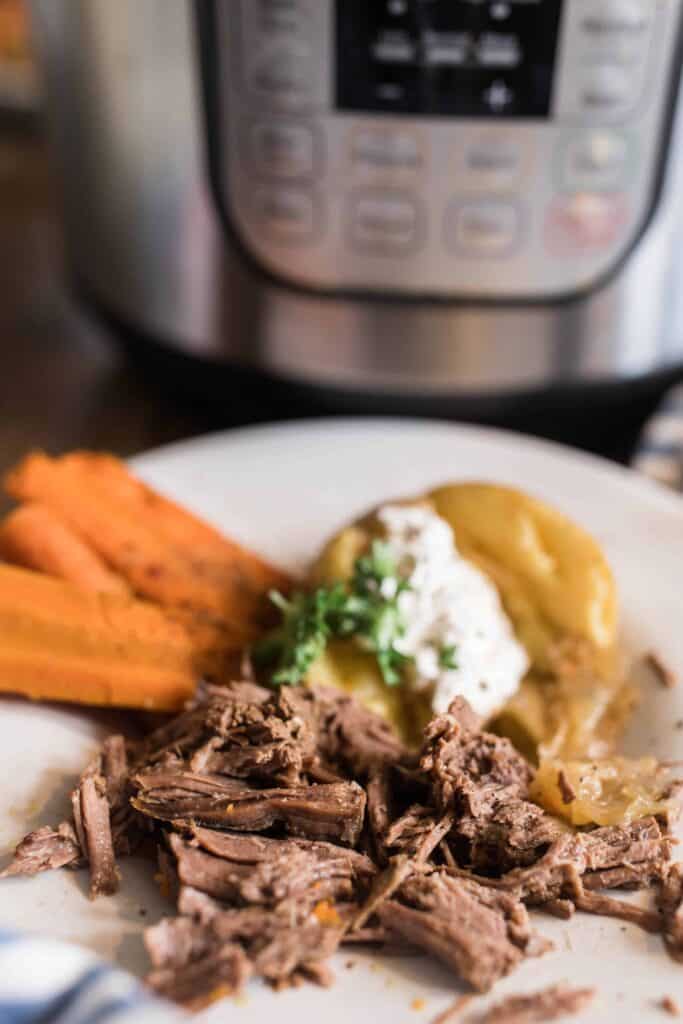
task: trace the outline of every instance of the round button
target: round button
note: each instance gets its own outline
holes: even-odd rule
[[[301,178],[312,176],[316,170],[317,154],[316,138],[312,127],[308,125],[284,121],[257,121],[250,129],[250,143],[252,166],[256,172],[266,177]]]
[[[309,191],[290,187],[260,186],[254,191],[252,199],[254,212],[266,232],[275,240],[287,243],[307,242],[311,240],[316,232],[319,220],[319,209],[314,195]]]
[[[548,211],[545,234],[547,247],[556,255],[573,256],[603,250],[615,244],[621,236],[628,221],[628,208],[625,196],[621,193],[608,194],[602,193],[581,192],[554,200]]]
[[[389,255],[401,255],[411,250],[417,242],[418,237],[419,217],[417,203],[410,195],[374,190],[367,190],[358,193],[353,197],[350,205],[349,230],[351,244],[357,249]]]
[[[474,257],[499,257],[507,255],[515,248],[520,232],[520,212],[517,204],[507,201],[483,199],[468,202],[456,203],[449,213],[446,223],[446,237],[447,243],[461,253]]]
[[[250,76],[250,85],[253,91],[274,106],[285,107],[297,105],[309,98],[312,78],[310,59],[310,51],[299,43],[295,46],[281,46],[272,50],[266,49],[252,66]]]
[[[597,128],[585,135],[571,138],[560,152],[559,180],[562,188],[574,192],[610,190],[623,185],[630,171],[630,148],[629,141],[625,135],[619,132]]]

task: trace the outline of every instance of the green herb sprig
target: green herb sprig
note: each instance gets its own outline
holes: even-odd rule
[[[297,592],[288,599],[278,592],[271,592],[270,599],[282,613],[282,624],[255,646],[253,653],[256,663],[263,666],[274,665],[271,681],[275,685],[296,685],[302,681],[311,667],[332,639],[353,637],[365,649],[375,654],[383,679],[388,686],[395,686],[401,682],[406,668],[414,660],[397,650],[396,643],[405,632],[406,627],[399,605],[399,596],[410,587],[408,581],[400,577],[396,561],[389,544],[375,539],[369,552],[356,560],[350,581],[310,592]]]
[[[456,670],[459,666],[457,659],[457,644],[443,646],[439,653],[439,666],[446,670]]]

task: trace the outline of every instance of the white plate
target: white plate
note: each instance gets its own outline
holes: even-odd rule
[[[246,429],[188,442],[137,458],[133,465],[150,483],[290,569],[298,569],[335,527],[374,503],[456,479],[483,479],[516,485],[550,501],[593,532],[606,551],[617,576],[622,601],[624,637],[632,650],[654,649],[683,678],[683,624],[680,593],[683,568],[683,501],[632,473],[599,460],[549,444],[491,430],[406,420],[338,420]],[[683,996],[683,967],[669,961],[658,939],[616,922],[579,915],[569,924],[538,916],[539,930],[556,941],[556,952],[528,962],[496,988],[493,999],[563,980],[599,987],[600,999],[581,1019],[585,1023],[617,1019],[624,1024],[663,1020],[654,1002],[665,994]],[[330,992],[311,987],[277,995],[256,984],[238,1004],[228,999],[200,1016],[202,1021],[256,1023],[272,1012],[282,1024],[324,1020],[326,1024],[428,1022],[459,992],[446,972],[424,959],[382,959],[350,952],[337,957],[337,984]],[[58,822],[71,783],[113,717],[4,699],[0,705],[0,851],[5,851],[38,822]],[[124,883],[119,897],[88,902],[83,874],[60,872],[0,884],[0,925],[27,928],[84,944],[141,973],[146,965],[139,933],[163,911],[148,865],[133,860],[123,865]],[[683,687],[669,692],[652,685],[628,744],[634,752],[654,753],[665,759],[683,758],[683,732],[675,726],[683,717]]]

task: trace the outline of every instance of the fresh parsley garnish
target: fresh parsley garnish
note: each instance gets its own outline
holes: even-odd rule
[[[363,648],[375,654],[385,683],[391,687],[400,683],[406,667],[413,659],[396,649],[396,643],[405,632],[405,624],[399,605],[399,597],[410,585],[401,577],[390,544],[375,539],[369,552],[357,559],[350,581],[310,592],[296,592],[290,599],[274,591],[269,597],[282,613],[282,624],[256,646],[253,653],[258,665],[276,665],[271,679],[274,685],[295,685],[303,680],[311,666],[323,652],[331,639],[354,637]]]
[[[449,670],[456,670],[459,666],[457,660],[457,645],[447,645],[442,647],[439,653],[439,666],[444,669]]]
[[[329,619],[333,610],[341,607],[345,599],[343,588],[339,585],[331,589],[322,588],[312,593],[296,593],[289,599],[275,591],[270,594],[270,600],[281,610],[283,622],[280,628],[264,640],[256,651],[257,660],[267,663],[277,658],[278,667],[271,680],[278,685],[294,685],[301,681],[310,667],[323,652],[331,635]]]

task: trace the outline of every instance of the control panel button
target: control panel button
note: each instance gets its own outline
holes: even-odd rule
[[[486,200],[457,204],[448,215],[446,229],[448,242],[464,254],[480,257],[496,257],[506,255],[514,249],[520,235],[520,211],[516,204],[506,201]]]
[[[464,144],[459,140],[456,149],[456,174],[470,188],[474,188],[481,192],[486,189],[508,189],[517,183],[526,173],[532,158],[531,144],[527,142],[523,144],[498,131],[483,134]]]
[[[264,230],[276,240],[293,243],[310,241],[315,235],[318,227],[319,217],[318,205],[313,194],[303,189],[284,187],[260,186],[254,190],[253,197],[254,211]]]
[[[354,130],[351,137],[351,161],[355,169],[380,172],[385,171],[418,171],[425,163],[424,154],[417,136],[409,131],[366,128]]]
[[[254,7],[253,16],[255,17],[258,29],[264,36],[269,36],[274,32],[287,33],[294,33],[301,32],[305,27],[307,14],[306,5],[302,0],[249,0],[249,4]]]
[[[646,33],[650,26],[652,18],[652,0],[645,3],[638,0],[600,0],[600,3],[592,3],[581,19],[581,28],[587,35],[599,37],[621,35],[638,35]]]
[[[417,241],[419,215],[416,201],[408,196],[376,191],[368,191],[357,195],[351,200],[350,221],[350,236],[352,244],[360,249],[393,255],[400,255],[412,250]]]
[[[324,108],[329,102],[333,77],[329,74],[332,40],[329,30],[330,11],[327,4],[322,4],[317,0],[230,0],[230,2],[216,4],[218,38],[229,42],[229,54],[223,57],[227,65],[227,70],[236,87],[249,93],[249,100],[260,108],[281,111],[297,111],[311,107]]]
[[[629,108],[635,100],[634,77],[629,71],[618,66],[602,66],[590,69],[584,78],[580,93],[581,104],[585,111],[600,114],[612,114],[621,112]]]
[[[308,99],[310,92],[311,70],[311,55],[309,49],[299,43],[295,46],[284,46],[264,51],[251,68],[249,86],[259,96],[274,106],[281,108],[299,105]]]
[[[316,172],[317,154],[316,138],[313,128],[307,125],[275,121],[254,123],[250,135],[252,166],[256,172],[268,177],[299,178],[312,176]]]
[[[655,65],[657,49],[661,49],[661,32],[664,20],[669,18],[670,0],[575,0],[565,5],[563,46],[555,73],[553,108],[556,116],[586,116],[596,121],[622,119],[634,109],[646,93],[650,101],[652,83],[659,73]],[[655,47],[655,37],[660,37],[659,43]]]
[[[649,0],[604,0],[599,3],[592,0],[583,0],[584,5],[578,16],[577,45],[587,60],[626,65],[632,70],[647,60],[650,43],[656,19],[656,4]]]
[[[559,198],[552,203],[547,216],[546,227],[546,244],[554,254],[569,256],[604,249],[612,245],[619,239],[628,220],[628,207],[624,194],[615,194],[583,192]]]
[[[596,129],[583,136],[571,139],[562,155],[562,164],[560,172],[561,187],[574,192],[597,190],[608,190],[622,185],[630,169],[630,145],[625,135],[605,129]]]
[[[582,36],[580,48],[577,45],[577,52],[580,53],[584,64],[589,65],[598,65],[602,64],[613,65],[625,69],[630,73],[641,74],[646,66],[649,52],[649,35],[643,36],[617,34],[613,35],[606,34],[593,37]]]

